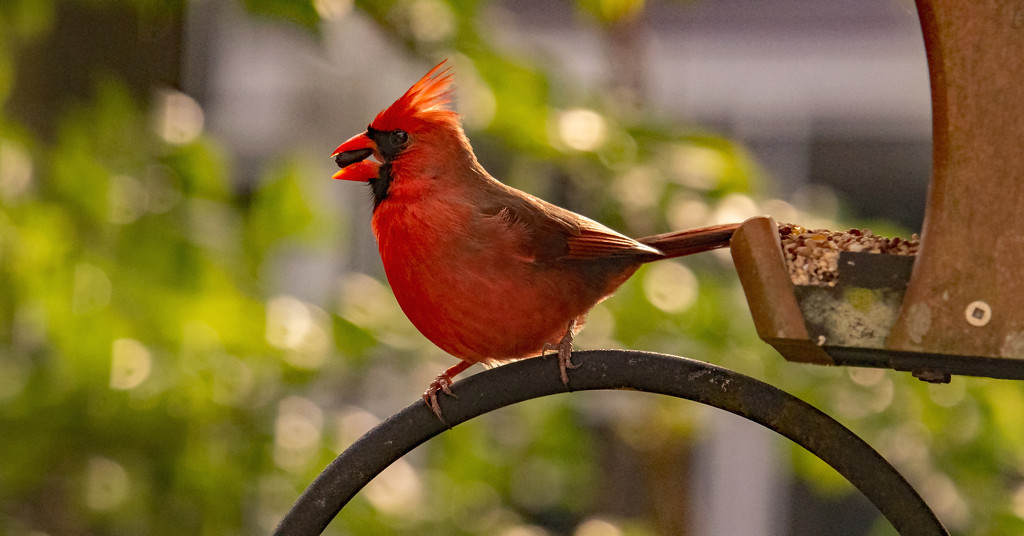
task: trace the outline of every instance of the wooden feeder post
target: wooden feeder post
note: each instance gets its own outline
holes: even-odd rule
[[[888,340],[889,349],[942,354],[1024,359],[1024,216],[1024,68],[1024,1],[1016,0],[917,0],[929,64],[933,117],[933,170],[922,232],[922,241],[900,313]]]

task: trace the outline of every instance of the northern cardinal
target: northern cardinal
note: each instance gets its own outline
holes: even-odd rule
[[[489,366],[557,350],[562,382],[568,383],[567,369],[576,368],[571,361],[572,339],[589,309],[609,295],[646,262],[681,256],[726,246],[737,225],[725,225],[647,237],[634,240],[599,223],[501,183],[481,167],[461,126],[460,114],[450,109],[452,75],[442,61],[390,106],[379,113],[365,131],[342,143],[332,154],[341,169],[332,178],[370,183],[374,202],[372,226],[388,281],[403,311],[425,337],[461,361],[438,375],[423,395],[423,400],[443,422],[437,391],[448,393],[453,377],[477,362]]]

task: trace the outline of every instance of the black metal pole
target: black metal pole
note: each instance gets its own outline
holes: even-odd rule
[[[452,386],[457,398],[441,396],[441,408],[451,427],[498,408],[534,398],[576,390],[627,389],[670,395],[717,407],[760,424],[787,437],[825,461],[861,491],[902,535],[948,535],[939,520],[908,482],[876,451],[840,423],[799,399],[759,380],[704,362],[662,354],[624,350],[575,351],[573,357],[579,368],[570,371],[568,388],[560,380],[555,358],[530,359],[498,367],[469,377]],[[448,428],[419,400],[371,430],[335,459],[304,492],[278,526],[275,535],[300,536],[320,534],[348,501],[383,469],[414,448]]]

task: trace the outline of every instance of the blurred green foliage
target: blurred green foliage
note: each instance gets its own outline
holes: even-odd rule
[[[362,273],[342,273],[321,306],[280,293],[267,278],[267,267],[288,244],[328,252],[347,222],[313,193],[314,171],[281,139],[281,149],[251,191],[238,188],[226,148],[179,117],[167,129],[161,118],[192,101],[174,92],[143,98],[116,74],[97,72],[88,97],[53,104],[58,119],[55,133],[40,133],[4,109],[0,129],[0,534],[231,534],[268,532],[321,467],[389,411],[414,400],[426,381],[452,361],[425,342],[405,320],[384,283]],[[484,0],[357,1],[352,16],[371,19],[389,39],[424,58],[454,57],[470,135],[496,175],[635,235],[747,216],[750,208],[839,226],[832,214],[800,213],[787,204],[767,199],[755,166],[741,148],[713,134],[679,129],[597,95],[586,95],[541,64],[500,50],[488,37]],[[460,426],[397,463],[360,494],[328,530],[335,534],[568,534],[605,523],[626,536],[668,533],[679,528],[682,497],[665,507],[657,476],[690,463],[690,450],[710,419],[729,418],[676,400],[607,392],[533,401]],[[706,255],[647,267],[592,314],[580,347],[622,346],[692,356],[736,369],[796,393],[859,432],[903,471],[953,530],[973,534],[1024,533],[1024,392],[1016,382],[958,378],[949,386],[926,385],[898,372],[820,368],[786,363],[756,338],[727,257]],[[0,3],[0,103],[6,104],[18,80],[19,51],[50,34],[59,5],[56,1],[12,0]],[[258,16],[300,25],[317,36],[326,2],[243,1]],[[797,476],[822,495],[855,493],[834,472],[799,449],[792,449]],[[580,13],[604,28],[645,8],[643,1],[579,0]],[[635,507],[618,507],[613,467],[621,458],[634,462]],[[134,1],[125,5],[147,17],[181,17],[186,3]]]

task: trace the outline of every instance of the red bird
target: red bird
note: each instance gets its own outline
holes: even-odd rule
[[[332,155],[341,169],[332,178],[368,182],[374,197],[372,226],[389,283],[404,313],[426,338],[461,361],[438,375],[422,398],[443,422],[436,391],[450,393],[452,378],[475,363],[493,365],[534,356],[556,348],[563,382],[568,382],[573,335],[582,324],[586,313],[628,279],[644,263],[727,246],[735,224],[665,234],[633,240],[592,220],[500,183],[481,167],[462,128],[459,114],[450,109],[452,76],[442,61],[388,108],[380,112],[366,130],[341,144]]]

